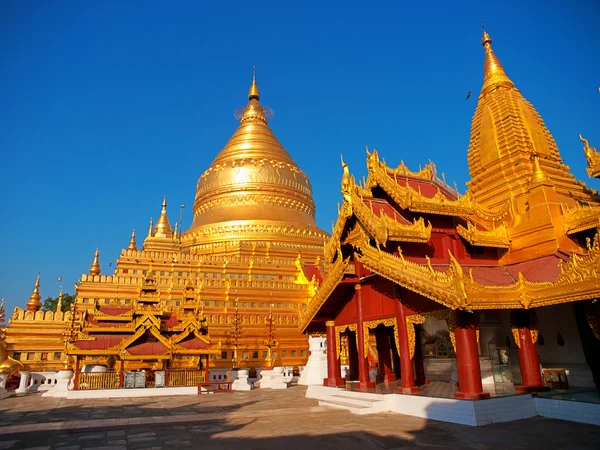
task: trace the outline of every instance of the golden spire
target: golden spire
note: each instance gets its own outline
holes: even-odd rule
[[[39,292],[40,282],[40,275],[38,272],[37,276],[36,281],[34,285],[34,289],[26,305],[28,311],[37,311],[41,308],[42,304],[40,300],[41,300],[41,296]]]
[[[167,203],[165,195],[162,205],[162,209],[161,214],[158,220],[154,229],[154,237],[163,237],[172,238],[173,234],[167,215]]]
[[[131,237],[128,248],[127,248],[128,250],[137,251],[137,247],[135,237],[135,229],[133,229],[132,232]]]
[[[99,262],[99,250],[97,246],[94,256],[94,259],[89,271],[89,275],[92,276],[96,276],[100,275],[101,271],[100,265]]]
[[[492,50],[492,40],[489,34],[484,29],[482,40],[482,44],[485,50],[484,75],[484,81],[481,92],[482,95],[488,92],[492,86],[501,85],[508,87],[514,87],[513,83],[506,74],[499,60]]]
[[[56,308],[56,312],[61,312],[62,310],[62,298],[63,296],[62,287],[61,285]]]
[[[150,223],[148,232],[148,236],[146,237],[152,237],[153,233],[153,221],[151,217],[150,219]]]
[[[176,222],[175,225],[174,234],[173,232],[173,237],[176,241],[178,237],[178,222]]]
[[[484,29],[482,41],[485,51],[484,80],[471,125],[471,135],[468,153],[468,160],[471,179],[467,184],[475,202],[489,209],[496,210],[503,208],[508,202],[511,195],[517,200],[520,210],[524,210],[535,163],[543,170],[535,173],[536,177],[550,179],[561,203],[572,204],[591,200],[591,194],[584,185],[576,180],[562,160],[558,147],[542,118],[531,103],[527,101],[505,73],[491,46],[492,39]],[[531,157],[533,151],[539,156],[537,163]]]
[[[548,177],[541,167],[539,162],[539,158],[536,152],[534,151],[531,156],[533,163],[533,171],[531,180],[530,184],[546,183],[550,181]]]
[[[251,100],[253,99],[260,100],[260,96],[258,87],[256,81],[256,66],[253,66],[253,78],[251,86],[249,90],[248,98]]]

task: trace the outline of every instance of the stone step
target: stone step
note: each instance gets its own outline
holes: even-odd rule
[[[354,397],[342,394],[336,394],[325,400],[329,400],[352,405],[359,405],[365,407],[372,407],[376,404],[382,401],[381,399],[373,400],[374,399],[360,398]]]
[[[344,390],[340,392],[332,395],[338,396],[342,396],[346,398],[352,398],[369,400],[376,401],[381,401],[385,398],[383,394],[369,393],[367,392],[349,391]]]
[[[353,404],[347,401],[330,399],[328,400],[322,400],[318,402],[319,406],[323,406],[331,408],[347,410],[354,414],[361,415],[368,414],[372,414],[380,412],[378,409],[358,404]]]

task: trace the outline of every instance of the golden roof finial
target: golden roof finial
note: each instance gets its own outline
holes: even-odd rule
[[[482,88],[482,94],[486,93],[487,89],[491,86],[500,84],[509,87],[514,87],[513,83],[506,74],[499,60],[494,53],[492,49],[492,39],[485,29],[483,29],[482,44],[485,50],[484,75],[484,82]]]
[[[135,229],[133,229],[132,232],[131,237],[128,248],[127,248],[128,250],[137,251],[137,247],[135,237]]]
[[[351,179],[348,166],[344,161],[342,155],[340,155],[341,159],[341,163],[343,170],[343,174],[341,184],[342,188],[342,192],[348,192],[350,187]]]
[[[100,275],[101,271],[101,268],[99,262],[99,248],[97,247],[94,255],[94,259],[89,271],[89,275],[92,276],[96,276]]]
[[[152,237],[153,233],[153,222],[152,218],[150,218],[148,234],[147,238],[148,237]]]
[[[260,100],[260,96],[256,81],[256,66],[253,66],[253,77],[251,86],[249,92],[248,96],[249,100],[256,99],[256,100]]]
[[[165,195],[162,205],[161,215],[157,221],[156,225],[154,229],[154,237],[160,237],[173,238],[173,232],[169,223],[167,215],[167,204],[166,197]]]
[[[62,298],[63,296],[62,287],[61,285],[56,308],[56,312],[61,312],[62,310]]]
[[[37,311],[41,308],[42,304],[40,300],[41,300],[41,296],[39,292],[40,282],[40,273],[38,272],[35,284],[34,285],[34,289],[26,305],[28,311]]]

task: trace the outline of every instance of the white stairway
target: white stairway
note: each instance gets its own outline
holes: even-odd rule
[[[341,390],[337,390],[332,393],[328,393],[326,396],[320,395],[318,406],[323,406],[340,409],[344,409],[350,411],[355,414],[372,414],[390,410],[386,404],[385,399],[386,395],[378,394],[353,392]]]

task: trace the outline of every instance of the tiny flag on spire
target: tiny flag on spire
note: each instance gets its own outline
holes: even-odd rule
[[[62,275],[58,276],[57,280],[58,282],[62,281]]]

